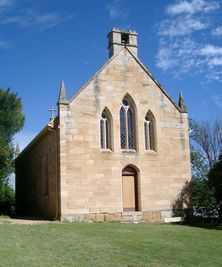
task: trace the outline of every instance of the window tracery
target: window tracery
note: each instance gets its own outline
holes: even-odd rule
[[[110,118],[106,110],[105,109],[102,113],[100,121],[100,145],[102,149],[111,149],[111,123]]]
[[[135,125],[134,112],[132,106],[127,98],[124,98],[122,101],[120,112],[120,133],[121,149],[135,149],[135,128],[134,123]]]
[[[155,122],[153,117],[149,112],[145,117],[144,123],[144,127],[145,143],[145,149],[148,150],[155,150]]]

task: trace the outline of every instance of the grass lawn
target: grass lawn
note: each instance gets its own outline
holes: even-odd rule
[[[37,225],[16,225],[4,223],[0,225],[0,266],[51,266],[91,266],[95,267],[100,266],[182,266],[222,266],[222,228],[209,229],[194,227],[175,225],[126,224],[114,223],[53,223]]]

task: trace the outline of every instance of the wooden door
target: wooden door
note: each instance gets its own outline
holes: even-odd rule
[[[135,185],[135,176],[133,175],[129,175],[125,176],[125,175],[121,178],[123,178],[123,185],[122,183],[123,189],[123,211],[135,211],[136,209],[136,202]]]

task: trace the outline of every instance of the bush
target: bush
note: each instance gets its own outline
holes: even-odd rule
[[[218,207],[214,193],[214,189],[210,188],[209,184],[207,180],[196,179],[192,179],[192,200],[193,204],[194,216],[207,220],[212,218],[217,218],[218,216]]]
[[[14,214],[15,208],[15,191],[8,185],[2,184],[4,185],[0,185],[0,215],[10,215]]]

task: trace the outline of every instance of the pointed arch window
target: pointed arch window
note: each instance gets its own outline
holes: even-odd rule
[[[110,116],[107,111],[108,110],[104,110],[102,113],[100,121],[100,145],[102,149],[111,149],[111,121]]]
[[[148,150],[155,150],[155,121],[154,116],[150,113],[152,112],[148,112],[146,116],[145,115],[144,126],[145,144],[145,149]]]
[[[124,98],[122,101],[120,112],[120,135],[121,145],[121,149],[135,149],[135,124],[134,111],[132,106],[130,102],[127,98]]]

